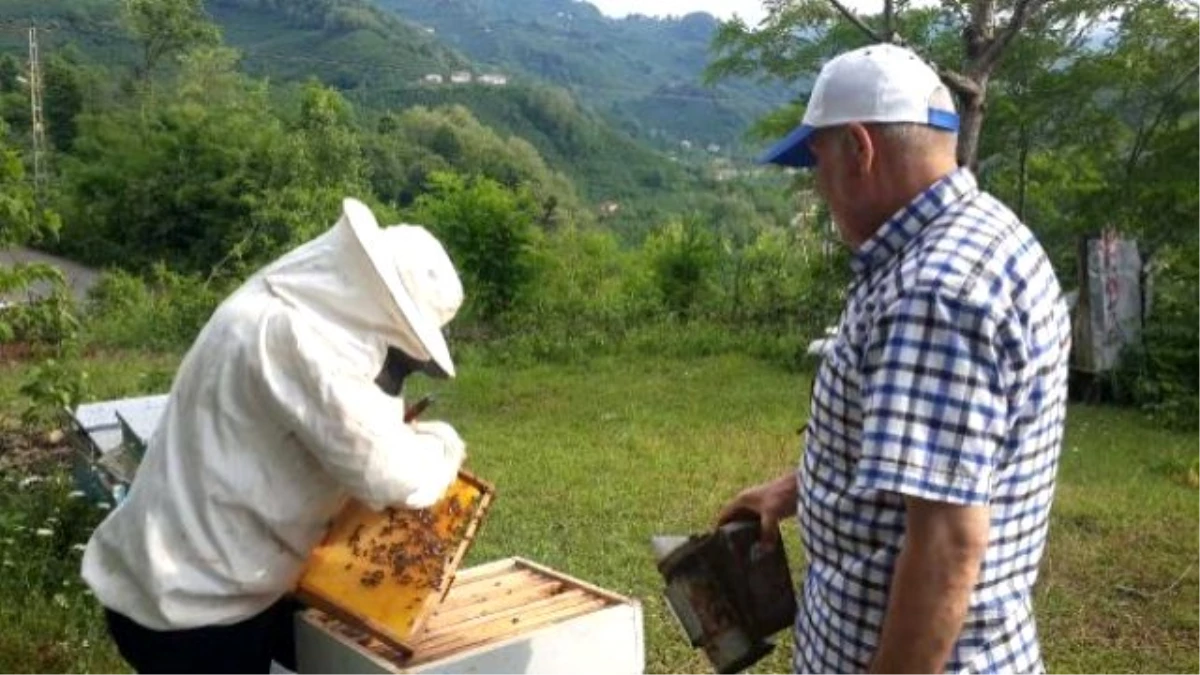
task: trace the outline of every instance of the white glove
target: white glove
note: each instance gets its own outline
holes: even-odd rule
[[[419,420],[409,423],[414,432],[420,435],[433,436],[442,442],[447,460],[454,464],[456,471],[466,457],[465,444],[457,432],[450,424],[440,421],[424,421]]]
[[[404,502],[406,508],[424,508],[432,505],[439,500],[454,481],[465,456],[465,444],[454,429],[448,423],[437,421],[415,421],[409,424],[419,442],[430,452],[437,452],[436,448],[440,448],[442,455],[441,459],[435,462],[436,469],[424,475],[417,489],[408,495]],[[401,471],[411,471],[412,467],[404,457],[403,453],[398,453],[394,456],[401,467],[397,469]]]

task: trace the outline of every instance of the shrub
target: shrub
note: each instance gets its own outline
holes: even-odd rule
[[[223,285],[212,284],[197,277],[174,273],[160,265],[154,267],[148,281],[121,271],[106,272],[90,294],[87,306],[86,333],[91,345],[114,348],[145,348],[161,350],[176,350],[189,345],[222,299],[226,290]]]

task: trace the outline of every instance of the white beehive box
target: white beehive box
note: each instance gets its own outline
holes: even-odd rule
[[[314,609],[296,614],[296,648],[299,673],[643,673],[645,668],[643,617],[639,603],[518,557],[460,571],[439,608],[432,614],[409,660],[369,635],[349,627]]]

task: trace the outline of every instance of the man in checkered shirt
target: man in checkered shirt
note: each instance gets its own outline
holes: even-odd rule
[[[1043,670],[1032,606],[1033,587],[1045,542],[1064,423],[1070,330],[1067,311],[1053,270],[1035,237],[1005,206],[978,188],[975,178],[954,159],[958,121],[952,99],[932,69],[908,50],[890,45],[876,45],[844,54],[826,64],[815,83],[802,125],[768,152],[764,161],[815,169],[817,188],[853,254],[854,281],[835,338],[816,376],[801,466],[776,480],[741,492],[722,512],[720,520],[758,516],[773,541],[779,520],[796,513],[808,564],[795,627],[794,668],[799,672],[1030,672]]]

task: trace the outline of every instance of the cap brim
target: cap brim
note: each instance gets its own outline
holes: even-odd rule
[[[385,253],[390,249],[379,242],[382,231],[371,210],[359,200],[347,197],[343,202],[343,212],[357,241],[386,287],[398,310],[401,317],[426,350],[431,360],[449,377],[455,377],[455,368],[450,356],[447,344],[439,326],[425,316],[403,285],[392,264],[392,259]]]
[[[757,158],[759,163],[802,168],[815,167],[816,159],[812,152],[808,142],[816,128],[807,124],[802,124]]]

